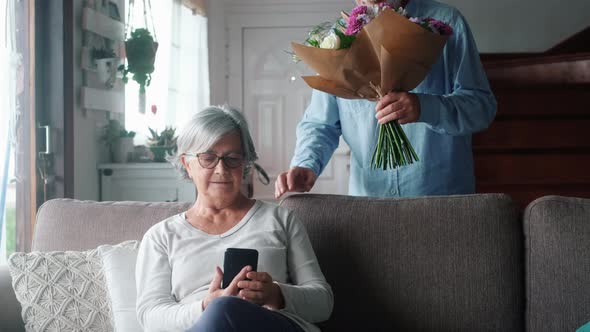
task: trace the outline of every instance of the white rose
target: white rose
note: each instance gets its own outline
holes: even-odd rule
[[[320,45],[320,48],[329,49],[339,49],[341,43],[340,38],[333,32],[324,38]]]

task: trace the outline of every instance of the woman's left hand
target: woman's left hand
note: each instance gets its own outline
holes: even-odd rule
[[[276,310],[284,308],[284,299],[280,287],[274,283],[272,277],[267,272],[248,272],[246,276],[249,280],[245,280],[239,281],[237,285],[241,290],[239,291],[238,296],[244,299],[257,304],[269,307]]]
[[[381,98],[377,104],[375,109],[376,111],[376,117],[379,124],[384,124],[394,120],[396,120],[401,124],[415,122],[419,119],[421,110],[420,107],[420,103],[417,95],[412,93],[404,92],[390,92]]]

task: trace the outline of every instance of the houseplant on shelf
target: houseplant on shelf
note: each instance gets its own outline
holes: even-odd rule
[[[127,131],[117,120],[111,119],[103,128],[101,139],[105,144],[108,150],[110,161],[117,163],[124,163],[132,159],[129,154],[133,152],[134,147],[133,143],[133,139],[136,133],[133,131]]]
[[[151,135],[147,142],[149,148],[153,155],[153,162],[166,162],[166,155],[172,155],[173,152],[176,152],[177,148],[176,142],[177,140],[177,136],[175,136],[175,128],[171,127],[166,127],[159,135],[157,131],[152,129],[148,127]]]
[[[120,60],[112,49],[108,48],[94,48],[91,55],[96,68],[99,80],[103,83],[109,88],[112,88],[115,82]]]

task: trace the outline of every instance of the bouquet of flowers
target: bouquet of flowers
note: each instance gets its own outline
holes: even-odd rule
[[[431,18],[410,18],[404,8],[390,0],[355,7],[350,14],[342,12],[342,17],[332,24],[326,23],[319,25],[312,30],[303,44],[291,43],[297,60],[302,60],[317,72],[319,76],[308,76],[302,77],[310,87],[344,98],[377,100],[391,91],[409,91],[415,88],[426,76],[440,54],[452,30],[447,24]],[[385,169],[411,164],[419,159],[417,155],[399,123],[393,121],[380,126],[378,139],[372,160],[372,167]]]

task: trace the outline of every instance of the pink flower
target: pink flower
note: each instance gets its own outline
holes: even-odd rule
[[[448,25],[440,21],[434,19],[431,21],[431,25],[442,35],[450,35],[453,33],[453,29]]]
[[[367,17],[367,6],[356,6],[352,11],[349,17],[348,24],[345,34],[348,35],[355,35],[359,33],[362,28],[366,23]]]
[[[450,26],[443,22],[430,17],[424,18],[420,18],[412,17],[408,19],[414,23],[418,25],[431,32],[445,36],[453,35],[453,30]]]
[[[157,107],[155,104],[151,106],[151,112],[155,115],[157,112]]]

